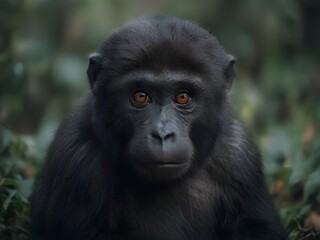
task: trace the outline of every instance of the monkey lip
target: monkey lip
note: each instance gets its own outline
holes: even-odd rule
[[[166,182],[172,181],[179,178],[183,173],[185,173],[189,166],[189,162],[180,162],[148,161],[149,162],[143,161],[139,161],[141,162],[135,162],[134,165],[134,170],[135,168],[137,174],[141,177],[143,177],[149,182],[157,183]]]
[[[145,167],[179,167],[183,166],[187,164],[187,162],[153,162],[149,161],[151,162],[140,162],[136,164],[140,164],[138,165]]]

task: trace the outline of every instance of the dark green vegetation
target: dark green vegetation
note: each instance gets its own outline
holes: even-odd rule
[[[2,0],[0,4],[0,150],[0,239],[29,239],[28,196],[31,190],[32,181],[44,157],[46,148],[58,123],[88,86],[85,71],[88,55],[104,37],[107,33],[123,22],[137,16],[157,12],[167,13],[190,19],[214,33],[229,52],[234,54],[237,59],[238,73],[233,92],[234,105],[236,110],[254,137],[262,153],[266,179],[283,221],[290,235],[290,239],[319,239],[320,219],[320,131],[319,127],[320,117],[320,59],[320,4],[318,0],[270,1],[243,0],[239,1],[206,0],[196,1],[146,1],[142,0],[132,1],[121,0],[101,1],[24,1]]]

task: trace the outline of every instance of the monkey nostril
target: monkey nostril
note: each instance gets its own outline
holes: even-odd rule
[[[152,132],[151,135],[153,138],[158,140],[162,141],[162,137],[158,134],[154,132]]]
[[[174,137],[174,133],[168,133],[164,136],[163,140],[167,140]]]

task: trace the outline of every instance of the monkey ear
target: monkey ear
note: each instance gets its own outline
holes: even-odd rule
[[[234,79],[236,75],[235,64],[236,60],[235,59],[232,55],[228,55],[228,59],[227,66],[225,70],[225,74],[227,82],[227,91],[229,91],[230,90],[232,86],[233,80]]]
[[[99,53],[94,53],[89,56],[89,64],[87,70],[87,74],[89,81],[91,89],[94,93],[94,87],[96,80],[96,78],[98,74],[102,67],[103,60],[104,60],[103,56]]]

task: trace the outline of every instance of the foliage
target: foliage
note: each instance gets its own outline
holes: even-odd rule
[[[280,212],[281,218],[289,234],[289,239],[299,240],[304,239],[320,239],[320,130],[317,124],[320,119],[320,109],[315,106],[320,102],[314,99],[306,104],[301,104],[301,96],[310,94],[308,88],[300,86],[299,76],[301,67],[308,67],[301,63],[294,63],[295,69],[290,65],[283,65],[281,70],[272,66],[266,66],[265,82],[269,86],[257,89],[245,82],[238,84],[234,93],[234,99],[238,106],[240,115],[245,121],[251,132],[255,133],[254,137],[261,151],[264,164],[265,176],[271,193]],[[284,79],[281,83],[269,83],[276,78]],[[288,89],[299,89],[299,92],[288,91]],[[308,82],[306,76],[302,82]],[[271,103],[276,100],[276,104]],[[285,80],[289,77],[290,81]]]
[[[30,204],[29,203],[28,198],[31,192],[31,188],[33,180],[31,179],[34,174],[34,168],[37,158],[30,139],[20,137],[1,127],[0,130],[0,208],[0,239],[4,240],[9,239],[19,240],[30,239],[30,220],[28,216]]]

